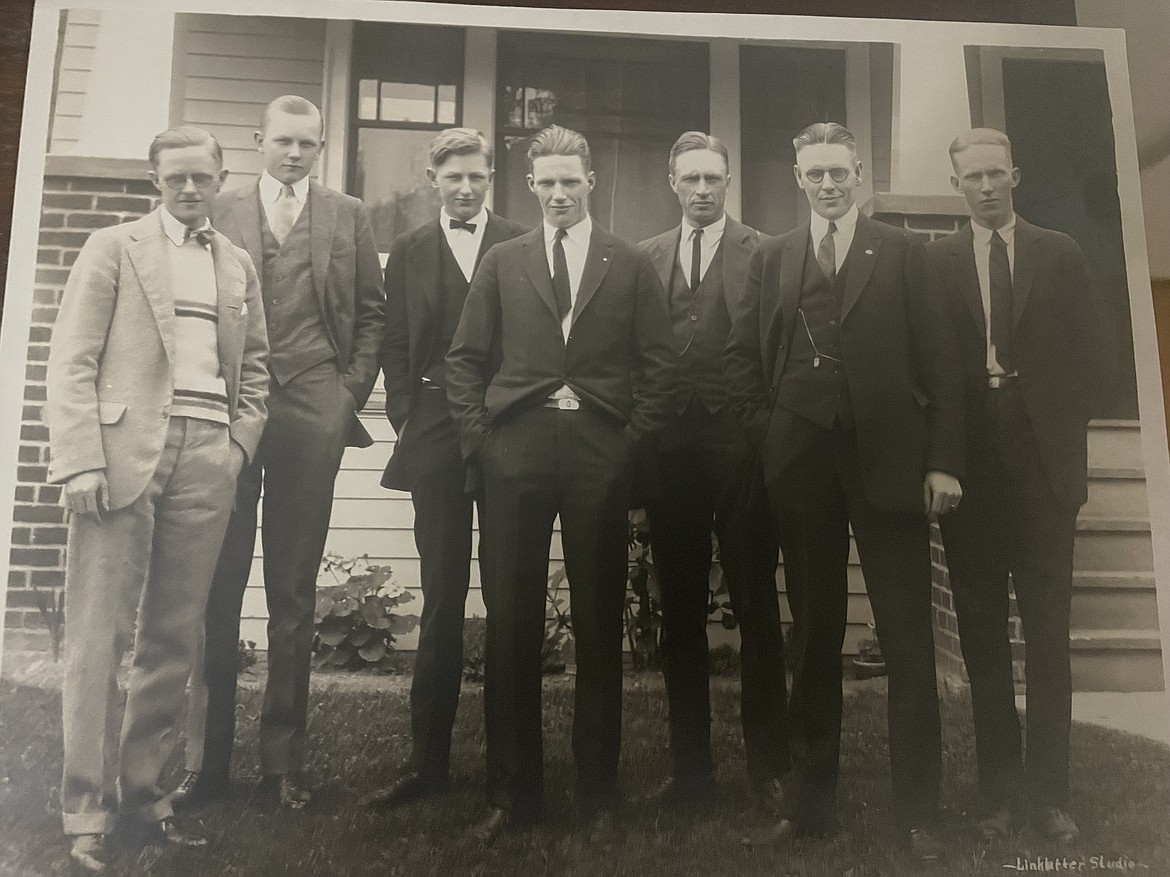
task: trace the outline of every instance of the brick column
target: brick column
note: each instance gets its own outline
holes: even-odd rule
[[[43,194],[32,317],[26,361],[24,392],[5,622],[8,647],[18,648],[30,640],[43,641],[43,624],[35,588],[42,592],[42,599],[50,606],[64,583],[64,560],[67,529],[59,502],[61,487],[45,483],[49,453],[48,432],[42,418],[49,344],[63,289],[80,248],[94,229],[138,218],[154,208],[156,192],[146,177],[146,162],[101,159],[59,158],[50,156],[47,163]]]

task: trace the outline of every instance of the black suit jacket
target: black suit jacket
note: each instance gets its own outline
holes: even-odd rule
[[[1052,488],[1062,504],[1078,508],[1087,498],[1087,424],[1095,404],[1116,378],[1116,364],[1109,354],[1111,344],[1086,261],[1079,247],[1068,235],[1032,225],[1017,216],[1014,247],[1013,298],[1013,358],[1034,435]],[[968,226],[926,246],[927,262],[936,295],[946,302],[956,332],[965,384],[964,396],[971,442],[987,395],[986,324],[974,255],[972,228]]]
[[[406,474],[402,469],[403,430],[421,391],[421,379],[437,331],[443,316],[441,298],[443,292],[442,265],[444,233],[437,218],[396,238],[392,245],[385,268],[386,318],[380,358],[386,393],[385,412],[399,438],[382,480],[383,486],[408,490]],[[476,267],[494,244],[516,237],[525,232],[526,228],[490,212],[476,262]]]
[[[384,318],[384,298],[378,254],[366,208],[359,199],[330,189],[310,180],[308,197],[312,279],[326,333],[335,352],[339,370],[356,403],[355,411],[361,411],[376,381]],[[248,251],[259,274],[263,275],[263,249],[260,214],[262,210],[258,180],[220,196],[216,200],[212,225],[232,242]],[[360,447],[372,446],[373,440],[355,415],[347,444]]]
[[[942,471],[961,478],[964,470],[962,383],[952,326],[943,300],[932,294],[925,281],[921,244],[908,233],[860,215],[848,257],[841,321],[841,354],[852,401],[863,484],[868,501],[876,508],[890,512],[915,512],[923,509],[922,480],[928,470]],[[744,292],[737,302],[723,364],[733,402],[751,438],[762,445],[765,473],[791,438],[783,427],[790,420],[773,416],[773,405],[798,321],[797,313],[811,224],[806,222],[789,233],[762,243],[751,257]]]
[[[635,452],[644,452],[668,419],[677,382],[677,364],[663,289],[648,258],[594,223],[568,341],[564,339],[544,247],[542,227],[493,247],[484,258],[471,284],[460,324],[447,359],[447,396],[459,430],[464,458],[473,457],[492,423],[539,404],[565,383],[587,404],[624,424],[626,438]]]

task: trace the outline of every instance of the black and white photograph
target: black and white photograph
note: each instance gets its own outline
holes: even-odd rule
[[[1072,0],[1047,23],[493,7],[386,0],[35,0],[0,340],[0,515],[10,543],[0,584],[0,875],[754,874],[848,877],[1074,872],[1170,875],[1170,465],[1164,387],[1170,364],[1170,108],[1165,99],[1170,18],[1159,0]]]

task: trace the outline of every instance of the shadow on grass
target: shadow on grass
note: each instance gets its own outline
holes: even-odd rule
[[[409,716],[405,686],[326,686],[312,693],[310,775],[320,790],[312,808],[299,813],[263,814],[248,804],[255,779],[246,773],[256,762],[257,691],[241,691],[235,794],[230,802],[200,815],[212,845],[200,850],[117,851],[110,873],[174,877],[298,875],[419,875],[538,874],[801,875],[805,877],[861,877],[904,874],[908,865],[889,844],[888,773],[886,763],[884,688],[880,683],[857,690],[847,699],[842,743],[841,832],[835,839],[776,846],[767,842],[768,825],[756,816],[744,774],[736,685],[721,681],[712,686],[713,738],[718,768],[718,798],[714,817],[703,820],[663,816],[636,797],[659,784],[668,772],[665,696],[658,675],[637,673],[626,677],[621,778],[630,800],[622,812],[622,839],[608,848],[582,843],[570,830],[572,685],[562,678],[546,682],[544,704],[547,822],[535,832],[505,837],[490,850],[462,840],[463,833],[483,813],[482,699],[479,685],[464,686],[451,763],[465,778],[450,795],[388,813],[373,813],[356,808],[355,798],[387,781],[409,750]],[[919,874],[1008,874],[1018,859],[1082,859],[1090,872],[1093,855],[1111,861],[1125,855],[1150,875],[1170,874],[1170,749],[1149,740],[1094,727],[1076,725],[1073,735],[1073,810],[1085,834],[1069,851],[1032,846],[1025,837],[989,845],[978,839],[964,811],[974,806],[975,772],[968,703],[963,697],[944,697],[944,838],[953,853],[945,866]],[[58,875],[69,873],[56,799],[61,767],[60,698],[55,692],[0,683],[0,875]]]

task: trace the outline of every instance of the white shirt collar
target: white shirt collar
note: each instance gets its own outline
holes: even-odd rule
[[[718,220],[704,227],[702,240],[705,242],[714,242],[720,240],[726,228],[727,215],[724,212]],[[690,241],[696,229],[685,216],[682,223],[682,242],[686,243]]]
[[[989,229],[972,220],[971,225],[975,244],[981,247],[989,247],[993,231],[998,231],[1002,239],[1010,246],[1014,243],[1014,233],[1016,226],[1016,215],[1014,211],[1006,224],[995,230]]]
[[[586,246],[590,239],[592,228],[591,216],[587,213],[582,221],[566,229],[566,238],[572,243],[579,246]],[[546,249],[551,249],[555,241],[556,228],[544,220],[543,225],[544,238]]]
[[[474,217],[466,221],[476,226],[476,230],[474,234],[479,235],[485,229],[488,216],[488,212],[486,207],[481,207],[481,210]],[[452,229],[449,221],[453,218],[444,207],[440,209],[440,224],[445,233],[450,234],[454,232],[465,232],[465,229]]]
[[[259,183],[261,197],[265,204],[273,204],[285,185],[273,177],[265,169],[260,176]],[[295,183],[291,184],[294,195],[298,201],[305,203],[309,188],[309,177],[307,176]]]
[[[188,226],[173,216],[165,206],[160,206],[161,219],[164,232],[174,245],[181,246],[185,243]],[[211,228],[211,222],[205,218],[202,224],[195,229],[195,231]]]
[[[838,233],[851,240],[859,214],[858,206],[853,203],[847,213],[838,219],[834,220]],[[810,233],[814,242],[819,242],[827,232],[829,221],[813,210],[811,217],[811,224]]]

